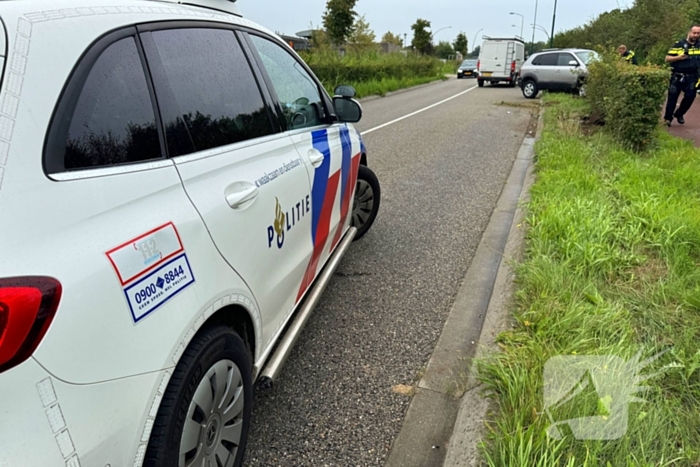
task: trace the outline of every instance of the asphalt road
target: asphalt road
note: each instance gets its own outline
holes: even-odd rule
[[[369,165],[379,177],[383,199],[375,225],[362,239],[354,243],[331,282],[280,375],[272,391],[255,393],[252,432],[246,457],[248,466],[338,466],[382,466],[399,431],[410,397],[394,391],[395,385],[414,385],[430,358],[458,290],[514,161],[531,117],[528,109],[495,104],[526,101],[517,88],[487,86],[469,92],[440,105],[365,135]],[[476,85],[475,79],[450,80],[363,103],[364,118],[357,126],[363,132],[458,94]]]

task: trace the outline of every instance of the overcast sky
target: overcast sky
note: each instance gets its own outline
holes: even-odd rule
[[[378,39],[389,30],[402,36],[406,33],[409,43],[412,37],[411,25],[419,18],[429,20],[434,33],[443,27],[452,26],[435,34],[435,42],[446,40],[452,41],[460,31],[467,35],[470,51],[476,33],[480,30],[477,40],[477,46],[481,41],[481,36],[486,35],[494,37],[520,34],[521,17],[508,14],[514,12],[524,15],[523,35],[527,42],[531,40],[533,32],[532,24],[535,13],[535,0],[358,0],[355,9],[360,15],[364,14]],[[308,29],[312,23],[314,27],[322,25],[322,16],[327,0],[237,0],[239,7],[244,16],[279,33],[293,35],[297,32]],[[585,2],[570,0],[558,0],[555,31],[565,30],[585,23],[603,12],[618,8],[627,8],[632,0],[589,0]],[[554,0],[537,0],[537,23],[547,30],[548,35],[551,31]],[[536,28],[534,41],[547,40],[547,34]]]

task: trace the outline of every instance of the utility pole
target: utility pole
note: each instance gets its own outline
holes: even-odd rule
[[[531,45],[530,55],[534,54],[534,45],[535,31],[535,27],[533,26],[532,38]],[[538,0],[535,0],[535,7],[534,22],[536,25],[537,15]]]
[[[553,15],[552,24],[552,28],[550,38],[550,43],[549,48],[553,48],[554,29],[555,27],[556,10],[557,6],[557,0],[555,0],[554,5]]]

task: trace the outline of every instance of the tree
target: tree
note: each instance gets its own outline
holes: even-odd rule
[[[375,47],[375,34],[366,20],[364,15],[358,19],[353,26],[353,31],[349,37],[348,42],[357,50],[366,50]]]
[[[472,51],[470,55],[470,57],[474,58],[478,58],[478,57],[480,53],[480,46],[476,46]]]
[[[403,47],[403,39],[401,39],[399,35],[395,35],[390,31],[389,31],[382,36],[382,42],[383,42],[395,45],[401,47]]]
[[[324,27],[329,38],[336,45],[344,44],[348,38],[353,32],[354,28],[355,18],[357,14],[353,9],[357,0],[328,0],[326,8],[323,17],[323,21]]]
[[[447,59],[450,55],[454,55],[454,50],[448,41],[440,41],[435,48],[434,53],[438,58]]]
[[[576,47],[614,49],[622,43],[630,49],[634,50],[641,62],[663,64],[666,53],[672,44],[686,34],[688,26],[691,22],[700,20],[700,3],[696,0],[635,0],[632,6],[623,10],[615,9],[604,13],[582,26],[556,34],[553,42],[556,47]]]
[[[525,45],[525,53],[527,58],[531,54],[531,50],[532,50],[532,54],[539,52],[543,50],[548,47],[548,42],[539,41],[534,43],[530,42],[526,42]]]
[[[414,32],[414,36],[412,42],[412,46],[418,51],[423,54],[430,54],[433,48],[431,43],[432,35],[427,29],[430,28],[431,23],[428,21],[423,19],[419,19],[410,27]]]
[[[468,47],[468,41],[466,35],[463,33],[459,33],[453,43],[454,49],[455,51],[460,53],[464,56],[466,56]]]
[[[329,37],[325,30],[317,26],[315,28],[311,22],[309,25],[309,29],[311,33],[310,43],[312,48],[318,50],[328,49],[331,46]]]

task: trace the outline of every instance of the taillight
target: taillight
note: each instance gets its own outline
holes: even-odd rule
[[[481,71],[480,70],[480,60],[478,60],[477,63],[477,70]]]
[[[516,68],[516,62],[514,59],[511,64],[511,72],[514,73]]]
[[[46,277],[17,277],[19,278],[0,279],[0,373],[15,366],[27,359],[34,352],[46,333],[52,321],[58,307],[62,290],[61,284],[54,279]]]

